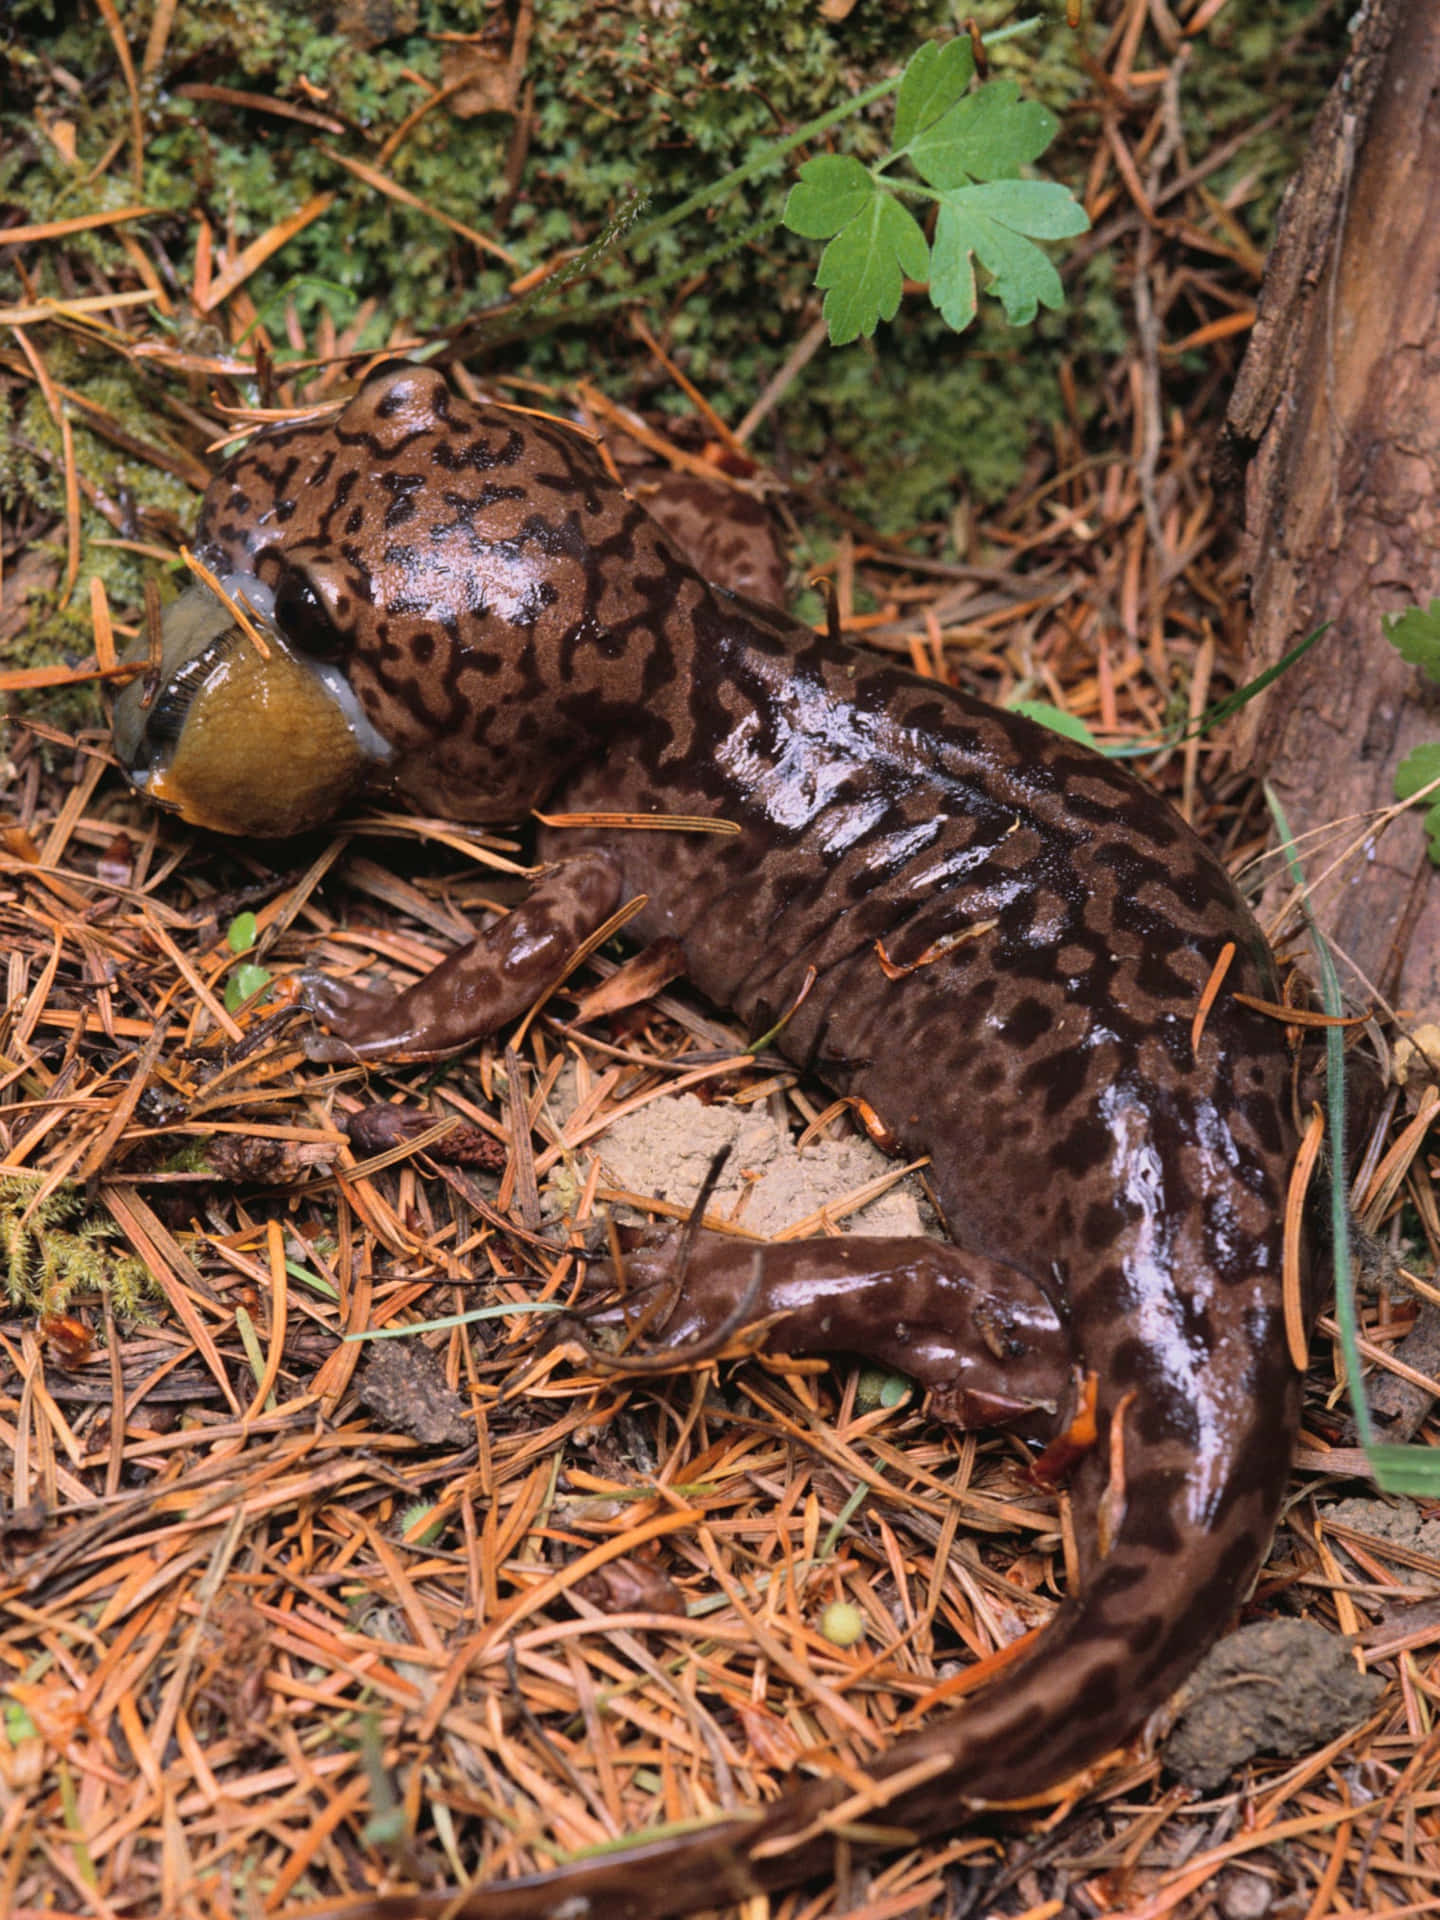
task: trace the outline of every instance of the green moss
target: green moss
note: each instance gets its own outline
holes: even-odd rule
[[[1340,69],[1349,43],[1348,19],[1355,9],[1318,0],[1271,0],[1263,7],[1230,6],[1223,9],[1190,63],[1181,95],[1181,119],[1188,151],[1196,159],[1249,128],[1277,108],[1290,110],[1280,124],[1252,140],[1205,180],[1207,189],[1224,203],[1238,190],[1243,198],[1236,214],[1252,240],[1263,250],[1269,243],[1281,195],[1305,153],[1310,121]]]
[[[63,600],[63,581],[68,559],[63,443],[60,430],[37,384],[29,384],[16,411],[0,410],[0,511],[25,499],[52,517],[53,532],[33,544],[55,560],[56,586],[29,595],[26,622],[5,649],[5,668],[23,668],[65,661],[77,665],[93,656],[94,642],[88,583],[95,576],[103,582],[113,614],[139,607],[145,578],[157,574],[154,560],[108,542],[120,537],[111,521],[82,497],[80,570],[73,591]],[[198,496],[193,489],[139,457],[122,451],[86,425],[86,413],[72,406],[70,418],[77,472],[100,488],[114,508],[130,507],[137,517],[134,535],[143,540],[157,524],[181,530],[192,523]],[[123,430],[149,445],[174,445],[157,410],[156,388],[131,376],[112,352],[65,332],[47,331],[42,337],[47,370],[58,384],[76,390],[107,411]],[[96,726],[102,713],[99,689],[89,686],[15,696],[11,711],[42,711],[57,726]]]
[[[83,1189],[66,1183],[34,1205],[43,1177],[15,1171],[0,1174],[0,1258],[4,1263],[6,1292],[11,1304],[27,1311],[48,1314],[62,1313],[76,1292],[109,1293],[117,1312],[133,1317],[160,1291],[142,1262],[114,1247],[115,1229],[108,1221],[87,1215]]]

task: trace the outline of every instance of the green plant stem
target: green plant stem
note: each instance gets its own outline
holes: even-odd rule
[[[630,249],[641,247],[674,225],[713,204],[751,179],[761,176],[798,146],[804,145],[856,113],[898,89],[903,75],[897,74],[875,84],[776,142],[771,142],[725,176],[691,195],[688,199],[637,229],[627,242]]]
[[[627,288],[589,300],[569,310],[587,317],[625,305],[642,296],[663,290],[678,278],[689,277],[706,270],[752,242],[759,239],[775,225],[769,218],[762,218],[743,231],[699,255],[691,256],[679,267],[667,269]]]
[[[351,1343],[385,1339],[403,1339],[432,1331],[447,1330],[469,1323],[532,1313],[545,1314],[565,1311],[563,1302],[545,1301],[510,1302],[477,1309],[431,1321],[371,1328],[346,1334],[344,1340]]]
[[[877,83],[780,140],[768,144],[741,165],[661,215],[641,225],[604,252],[606,258],[619,251],[634,252],[684,220],[718,202],[740,186],[777,166],[788,153],[897,89],[903,76],[898,74]],[[698,260],[690,256],[640,283],[614,293],[586,299],[535,316],[535,327],[486,335],[487,344],[497,345],[546,332],[575,320],[589,321],[593,316],[670,285],[703,269],[710,256]],[[727,243],[719,257],[776,223],[767,217],[737,243]],[[601,263],[598,258],[590,264],[592,270]]]
[[[1331,1154],[1330,1209],[1335,1288],[1335,1312],[1358,1439],[1368,1452],[1375,1440],[1373,1421],[1363,1390],[1350,1253],[1350,1224],[1345,1189],[1345,1134],[1343,1036],[1340,1027],[1332,1025],[1326,1029],[1327,1117]],[[1279,834],[1292,880],[1299,890],[1300,902],[1317,958],[1323,1010],[1333,1021],[1343,1017],[1343,1005],[1329,947],[1315,920],[1305,889],[1305,878],[1283,807],[1268,782],[1264,788],[1266,801]]]
[[[1440,1462],[1436,1450],[1423,1446],[1376,1442],[1373,1419],[1362,1389],[1362,1361],[1358,1346],[1350,1244],[1350,1217],[1346,1199],[1343,1040],[1339,1026],[1327,1028],[1327,1121],[1331,1144],[1330,1205],[1337,1322],[1357,1434],[1376,1482],[1386,1492],[1433,1499],[1440,1494]],[[1303,889],[1303,874],[1283,808],[1267,784],[1264,794],[1280,835],[1292,878],[1301,889],[1301,904],[1318,959],[1323,1009],[1335,1020],[1343,1013],[1340,991],[1328,945],[1316,922]]]
[[[570,322],[589,324],[596,316],[627,305],[652,293],[660,292],[679,279],[702,272],[774,229],[774,221],[766,217],[702,254],[688,257],[685,261],[643,280],[609,293],[593,295],[562,308],[531,313],[529,306],[498,310],[495,319],[509,318],[509,326],[492,326],[485,315],[473,320],[415,358],[449,358],[482,345],[488,349],[538,337]]]

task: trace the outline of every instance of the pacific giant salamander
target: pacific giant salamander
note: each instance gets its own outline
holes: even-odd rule
[[[922,1835],[953,1827],[979,1803],[1021,1799],[1063,1780],[1132,1734],[1193,1666],[1242,1598],[1266,1548],[1285,1484],[1301,1389],[1281,1328],[1281,1219],[1293,1138],[1282,1030],[1235,996],[1275,997],[1268,948],[1230,880],[1168,804],[1086,748],[945,686],[858,655],[775,611],[707,585],[565,424],[464,400],[437,371],[392,363],[333,418],[262,433],[211,485],[202,508],[198,552],[266,617],[268,664],[214,603],[183,600],[167,626],[163,683],[148,710],[134,687],[121,699],[116,739],[137,783],[188,817],[233,833],[282,833],[325,819],[362,785],[383,785],[420,809],[476,822],[512,822],[529,811],[723,816],[738,835],[586,829],[542,834],[548,869],[524,904],[396,998],[311,978],[305,990],[332,1057],[436,1057],[519,1015],[623,901],[646,896],[629,932],[680,941],[692,981],[759,1034],[788,1012],[777,1045],[835,1088],[867,1101],[908,1156],[928,1155],[953,1244],[817,1242],[762,1263],[753,1310],[791,1309],[778,1346],[864,1345],[877,1324],[953,1420],[1009,1416],[1037,1435],[1063,1426],[1072,1371],[1096,1376],[1098,1437],[1072,1478],[1082,1580],[1030,1652],[969,1704],[862,1762],[878,1789],[855,1815],[854,1774],[811,1778],[765,1808],[477,1892],[367,1896],[323,1909],[380,1920],[444,1914],[475,1920],[647,1920],[794,1884],[833,1869],[837,1843],[864,1850],[867,1828]],[[732,1253],[701,1241],[666,1337],[703,1341],[744,1296]],[[1228,944],[1235,953],[1195,1044],[1196,1004]]]

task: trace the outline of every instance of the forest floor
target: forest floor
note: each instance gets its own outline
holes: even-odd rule
[[[744,1233],[768,1166],[793,1179],[764,1232],[834,1231],[914,1172],[863,1158],[853,1117],[677,984],[595,1011],[602,962],[553,995],[515,1050],[487,1046],[441,1070],[316,1066],[286,984],[301,964],[407,982],[443,956],[527,869],[525,841],[367,809],[283,855],[218,844],[142,807],[117,773],[106,729],[34,698],[115,680],[146,615],[83,585],[82,495],[136,554],[172,562],[175,542],[134,524],[107,476],[79,471],[45,330],[69,326],[173,379],[187,416],[179,452],[87,411],[102,437],[198,487],[227,443],[262,420],[339,401],[362,364],[345,332],[292,317],[288,344],[307,360],[277,369],[245,287],[247,259],[201,249],[178,295],[135,253],[133,279],[105,287],[78,266],[69,311],[0,312],[18,346],[4,367],[54,410],[67,513],[20,507],[3,547],[0,647],[23,633],[33,593],[89,594],[93,658],[0,672],[0,690],[24,698],[0,772],[0,1221],[11,1287],[0,1329],[0,1913],[269,1914],[339,1890],[503,1878],[646,1827],[768,1798],[806,1753],[875,1750],[974,1684],[975,1668],[1050,1615],[1067,1584],[1066,1520],[1011,1438],[946,1435],[898,1385],[845,1362],[710,1362],[668,1380],[617,1379],[536,1336],[536,1304],[570,1301],[606,1210],[684,1219],[716,1131],[741,1140],[744,1178],[712,1201],[717,1224]],[[1071,403],[1002,505],[957,511],[927,549],[789,488],[754,449],[804,363],[798,354],[743,420],[725,421],[653,338],[657,372],[689,395],[691,422],[623,409],[588,384],[484,383],[639,442],[662,466],[701,463],[790,523],[829,527],[825,578],[848,636],[997,702],[1038,699],[1081,721],[1169,796],[1245,886],[1276,859],[1262,795],[1217,732],[1184,730],[1243,677],[1245,618],[1235,498],[1216,491],[1212,455],[1264,261],[1209,177],[1224,158],[1188,153],[1177,121],[1184,48],[1141,65],[1145,8],[1124,7],[1095,64],[1104,118],[1083,197],[1136,319],[1098,408]],[[1288,1513],[1244,1618],[1312,1621],[1345,1638],[1340,1665],[1383,1683],[1347,1706],[1203,1794],[1176,1786],[1158,1746],[1121,1751],[1050,1809],[911,1850],[845,1885],[744,1910],[873,1920],[914,1913],[1341,1916],[1440,1912],[1440,1543],[1423,1511],[1375,1499],[1348,1422],[1329,1315],[1311,1352],[1310,1397]],[[1434,1371],[1394,1362],[1440,1248],[1435,1166],[1421,1151],[1433,1096],[1397,1089],[1356,1181],[1356,1212],[1394,1283],[1360,1300],[1365,1360],[1415,1388],[1414,1434],[1434,1444]],[[1268,930],[1284,961],[1304,959],[1295,912]],[[645,1159],[636,1116],[692,1165]],[[192,346],[176,324],[187,304],[220,338]],[[843,1600],[861,1629],[851,1645],[826,1630]],[[63,250],[73,236],[41,226],[30,243]]]

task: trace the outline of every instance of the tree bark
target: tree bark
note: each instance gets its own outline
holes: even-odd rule
[[[1332,623],[1323,639],[1241,718],[1238,747],[1274,784],[1297,837],[1393,801],[1394,770],[1410,748],[1440,736],[1440,690],[1404,663],[1382,636],[1380,615],[1440,594],[1440,6],[1408,0],[1369,0],[1344,69],[1317,121],[1306,163],[1286,194],[1266,274],[1257,322],[1227,417],[1225,455],[1237,466],[1246,460],[1246,559],[1251,582],[1250,670],[1257,673],[1322,621]],[[1405,1014],[1434,1018],[1440,1006],[1440,872],[1428,860],[1419,813],[1412,808],[1327,881],[1318,876],[1366,824],[1358,820],[1301,843],[1321,925],[1372,985]],[[1289,887],[1276,880],[1267,904],[1278,905]]]

